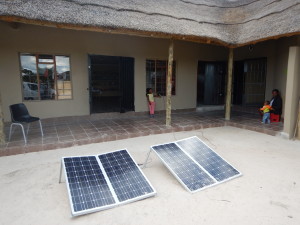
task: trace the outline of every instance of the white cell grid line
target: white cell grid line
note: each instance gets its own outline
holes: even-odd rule
[[[218,182],[224,179],[224,177],[222,174],[226,175],[225,177],[229,176],[230,178],[234,174],[238,173],[238,171],[234,169],[231,165],[226,162],[212,150],[206,146],[200,141],[194,138],[189,141],[185,140],[181,141],[175,143],[184,150],[191,158],[195,160],[195,162],[210,174],[212,174],[212,177]],[[199,148],[199,151],[195,150]],[[225,173],[228,172],[230,173]]]
[[[119,201],[114,189],[110,181],[109,177],[108,177],[104,168],[98,156],[96,156],[96,159],[104,176],[107,183],[108,183],[109,189],[110,189],[114,199],[117,205],[119,202]]]
[[[207,187],[209,186],[204,186],[199,189],[195,190],[190,190],[189,188],[178,175],[179,174],[175,172],[177,171],[175,171],[170,167],[169,163],[168,163],[155,151],[153,147],[155,147],[156,146],[152,146],[151,148],[162,161],[163,163],[175,177],[184,187],[188,192],[193,193],[197,192],[198,190],[202,190],[206,188]],[[163,145],[174,144],[176,143],[172,142],[171,143],[161,144]],[[209,177],[207,173],[204,172],[206,171],[201,171],[203,172]],[[198,168],[201,170],[201,169],[199,166]],[[175,146],[179,147],[176,145],[175,145]],[[178,149],[181,150],[181,148]],[[190,175],[187,176],[190,177]],[[155,145],[158,146],[160,145]],[[188,157],[187,154],[186,156]],[[194,163],[193,160],[192,162]],[[183,153],[184,155],[184,152]],[[197,164],[196,165],[197,167]]]
[[[179,142],[185,140],[196,138],[197,139],[202,143],[208,148],[212,151],[224,161],[228,164],[234,169],[239,172],[239,174],[235,176],[232,177],[233,180],[235,178],[243,175],[239,170],[230,163],[223,157],[220,155],[209,146],[203,141],[198,137],[197,136],[193,136],[191,137],[176,141],[176,143],[178,146],[177,142]],[[220,183],[227,181],[227,179],[226,180],[219,182]],[[185,152],[185,150],[181,148],[184,152]],[[232,180],[230,179],[228,179],[228,180]],[[188,154],[187,152],[186,154]]]
[[[73,157],[63,157],[62,160],[62,164],[64,171],[65,178],[68,192],[70,205],[71,209],[72,216],[77,216],[85,214],[94,212],[111,208],[115,206],[116,204],[116,203],[104,206],[92,208],[90,209],[83,210],[76,212],[75,213],[73,201],[72,200],[72,196],[70,188],[70,186],[69,182],[67,178],[67,172],[65,166],[64,159],[67,158],[74,158],[79,157],[77,158],[86,157],[93,157],[98,158],[95,156],[75,156]]]
[[[156,190],[148,179],[145,175],[141,169],[137,164],[134,159],[131,155],[129,151],[127,149],[123,149],[121,150],[117,150],[119,151],[126,150],[128,154],[140,172],[143,177],[144,177],[146,181],[152,189],[153,191],[154,192],[150,193],[140,196],[130,199],[128,199],[119,203],[119,205],[121,205],[133,202],[139,200],[147,198],[153,196],[155,196],[157,192],[156,191]],[[104,153],[107,154],[109,153]],[[105,154],[100,154],[103,155]],[[115,150],[114,152],[116,152]]]
[[[97,155],[79,156],[73,156],[63,157],[61,163],[60,180],[59,178],[60,183],[61,181],[62,170],[64,170],[64,174],[66,178],[67,191],[68,191],[70,205],[71,207],[72,216],[77,216],[102,210],[108,209],[116,206],[125,204],[139,200],[141,200],[156,195],[156,191],[153,186],[144,174],[128,151],[127,149],[120,149],[122,150],[117,150],[112,152],[108,152],[101,154]],[[67,178],[67,173],[64,161],[65,158],[75,158],[77,157],[95,157],[99,165],[100,169],[102,173],[105,178],[105,180],[109,187],[109,189],[112,194],[115,201],[115,203],[109,205],[98,207],[77,212],[74,211],[74,205],[72,201],[72,194],[70,189],[70,185]],[[99,158],[99,156],[117,152],[119,151],[123,151],[125,150],[141,174],[141,178],[142,176],[150,187],[154,191],[149,193],[142,195],[120,202],[110,181],[109,177],[108,177],[104,168]],[[137,186],[141,183],[137,182]]]
[[[159,158],[160,158],[163,163],[168,169],[175,177],[184,187],[186,189],[191,193],[194,193],[205,189],[231,180],[240,176],[242,176],[242,173],[238,170],[222,157],[214,151],[205,143],[202,140],[195,136],[187,138],[177,141],[161,144],[155,145],[150,147],[150,150],[148,154],[145,162],[144,165],[146,164],[152,150],[153,151],[154,151]],[[216,181],[215,183],[205,186],[196,190],[192,191],[186,186],[177,174],[173,170],[168,164],[153,148],[153,147],[163,145],[173,144],[172,143],[176,144],[190,159],[194,162],[208,175]],[[206,170],[196,161],[176,142],[179,142],[184,140],[193,139],[191,138],[196,138],[206,146],[218,156],[231,166],[240,173],[238,174],[228,178],[221,181],[218,181]]]
[[[214,177],[214,180],[216,180],[216,182],[212,184],[199,189],[194,191],[190,191],[193,193],[203,190],[207,188],[215,186],[220,184],[231,180],[236,178],[240,176],[242,176],[242,172],[241,174],[238,170],[236,170],[240,173],[238,174],[228,178],[221,181],[217,181]],[[208,171],[202,167],[204,172],[208,174],[212,177]],[[186,154],[190,157],[191,157],[187,152]],[[199,166],[200,164],[196,162]]]

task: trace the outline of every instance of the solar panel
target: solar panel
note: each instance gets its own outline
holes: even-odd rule
[[[223,181],[236,176],[240,174],[237,170],[223,159],[216,153],[199,139],[200,138],[194,137],[193,137],[180,141],[175,142],[198,163],[210,174],[219,182]]]
[[[109,188],[108,184],[101,170],[97,160],[95,156],[88,156],[84,157],[63,158],[65,167],[67,180],[70,192],[69,191],[71,203],[74,213],[72,214],[76,214],[79,212],[83,212],[90,209],[96,208],[101,209],[107,208],[112,205],[116,203]]]
[[[71,208],[72,215],[76,216],[106,209],[122,204],[131,202],[152,196],[153,196],[157,193],[134,161],[126,149],[108,153],[94,156],[66,157],[62,158],[62,164],[64,169]]]
[[[114,152],[98,156],[114,189],[119,201],[122,202],[129,200],[135,199],[141,197],[147,197],[148,194],[153,194],[154,190],[149,183],[129,154],[125,149],[120,151]]]
[[[187,190],[191,192],[195,192],[203,189],[237,177],[242,174],[232,166],[211,149],[206,145],[197,137],[193,137],[191,138],[185,139],[171,143],[164,144],[151,147],[170,171]]]
[[[177,178],[184,186],[187,190],[191,191],[191,192],[216,182],[206,173],[194,162],[174,143],[169,144],[161,145],[152,147],[153,149],[163,161],[169,169]]]

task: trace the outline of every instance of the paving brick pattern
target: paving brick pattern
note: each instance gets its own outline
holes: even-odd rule
[[[0,146],[0,156],[4,156],[55,149],[80,145],[125,139],[135,137],[166,133],[195,130],[213,127],[232,126],[264,133],[276,136],[284,128],[282,123],[261,124],[259,115],[236,112],[233,111],[231,121],[224,121],[224,112],[220,111],[200,113],[194,112],[172,114],[172,127],[165,127],[165,115],[157,115],[154,119],[143,115],[124,118],[117,118],[101,119],[90,116],[66,117],[46,119],[42,120],[43,125],[44,137],[41,136],[38,124],[31,124],[28,136],[28,143],[25,145],[20,127],[16,127],[10,142],[8,142],[4,145]],[[9,127],[10,123],[5,124],[5,133],[8,138]]]

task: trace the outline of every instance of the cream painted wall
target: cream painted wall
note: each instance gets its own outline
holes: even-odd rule
[[[72,79],[73,89],[73,100],[51,101],[25,102],[31,114],[40,116],[42,118],[69,115],[81,115],[88,114],[88,94],[85,87],[87,87],[87,61],[86,56],[80,53],[83,49],[78,45],[78,41],[73,39],[71,35],[65,35],[69,33],[67,30],[65,34],[53,32],[53,30],[42,27],[38,29],[33,26],[27,26],[21,25],[19,29],[15,30],[5,23],[1,23],[0,26],[1,31],[0,42],[0,88],[3,99],[4,117],[6,121],[10,119],[8,107],[11,104],[22,102],[21,84],[19,66],[19,58],[18,53],[21,52],[35,53],[39,52],[44,53],[57,53],[69,55],[71,56]]]
[[[44,53],[63,54],[70,55],[73,92],[73,100],[47,101],[24,101],[32,115],[36,115],[43,118],[78,115],[89,115],[88,70],[88,54],[92,54],[135,57],[135,112],[148,111],[145,95],[146,83],[146,59],[167,59],[169,40],[119,35],[113,35],[100,33],[60,29],[21,24],[17,29],[13,29],[8,23],[0,22],[0,89],[3,99],[4,117],[6,121],[10,120],[8,105],[22,102],[21,84],[19,66],[19,58],[18,53]],[[197,61],[200,60],[225,60],[227,52],[225,48],[221,47],[196,44],[176,40],[174,58],[177,62],[176,85],[176,95],[172,97],[173,109],[196,108]],[[164,110],[164,98],[157,98],[157,110]]]

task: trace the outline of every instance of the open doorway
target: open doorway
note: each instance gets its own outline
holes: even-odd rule
[[[198,64],[197,87],[197,107],[211,105],[209,106],[215,105],[215,106],[224,104],[225,79],[226,75],[226,62],[213,62],[199,61]]]
[[[134,111],[134,59],[129,57],[104,56],[100,55],[89,55],[90,80],[89,84],[90,96],[90,112],[93,113],[118,112]]]
[[[240,61],[236,61],[234,65],[234,71],[233,94],[233,105],[239,105],[251,107],[255,107],[256,108],[262,105],[265,100],[266,79],[267,67],[267,62],[266,58],[261,58],[257,59],[252,59]]]

